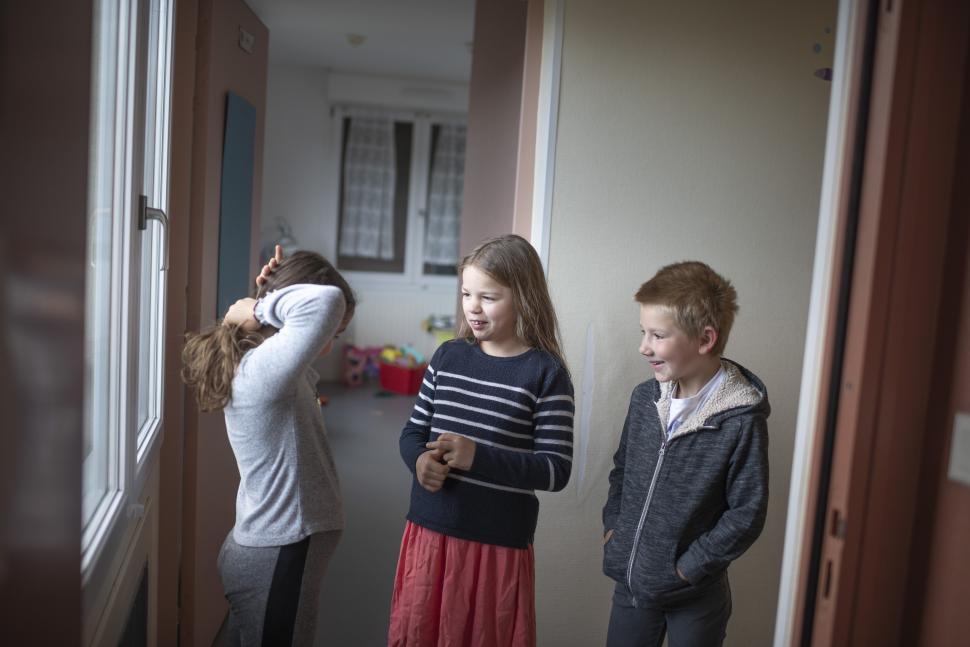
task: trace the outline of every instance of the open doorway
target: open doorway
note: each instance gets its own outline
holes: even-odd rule
[[[610,583],[599,573],[600,543],[599,511],[605,496],[605,483],[631,387],[649,377],[636,355],[632,292],[663,263],[700,257],[730,277],[741,292],[742,317],[727,352],[766,378],[774,411],[771,421],[772,502],[766,533],[732,572],[737,602],[729,635],[736,644],[764,644],[771,640],[777,599],[802,355],[805,341],[835,41],[835,0],[793,13],[791,7],[671,7],[618,1],[598,6],[546,2],[558,8],[563,73],[551,159],[555,166],[545,258],[577,391],[576,456],[568,491],[544,497],[537,536],[537,609],[540,635],[546,644],[596,644],[602,640],[609,611]],[[343,70],[309,70],[305,65],[273,63],[277,45],[271,45],[263,214],[266,231],[273,234],[274,210],[308,188],[326,197],[308,201],[311,227],[292,221],[289,232],[299,245],[337,255],[339,223],[339,169],[343,122],[323,130],[316,117],[363,85],[344,84]],[[358,344],[394,343],[388,328],[416,325],[436,307],[452,310],[454,291],[437,292],[429,285],[413,298],[351,274],[363,301],[351,337]],[[302,179],[325,174],[304,161],[299,174],[285,157],[298,158],[307,141],[330,141],[328,187]],[[392,573],[382,576],[367,569],[372,604],[354,610],[367,615],[366,625],[384,625],[387,616],[373,602],[389,595]],[[295,124],[297,112],[309,107],[317,129],[273,143],[275,118]],[[372,42],[365,30],[343,27],[332,37],[352,54]],[[283,51],[282,9],[252,3]],[[349,103],[372,104],[373,94],[351,94]],[[327,228],[320,228],[320,204],[330,204]],[[310,14],[288,13],[306,31]],[[349,556],[354,547],[349,529],[340,554]],[[436,4],[420,17],[427,22],[443,8]],[[395,436],[381,450],[396,455]],[[339,378],[335,361],[321,371]],[[343,474],[367,467],[342,464]],[[286,108],[274,108],[274,95],[279,94]],[[392,565],[397,555],[383,555],[378,559]],[[365,503],[381,519],[380,505]],[[375,529],[359,519],[352,526]]]
[[[631,292],[660,265],[684,257],[704,258],[733,279],[742,294],[742,310],[751,322],[733,336],[730,356],[766,375],[775,411],[772,419],[773,505],[766,534],[735,571],[738,600],[731,634],[738,644],[763,644],[771,637],[777,595],[801,356],[805,338],[835,33],[835,1],[793,16],[789,8],[703,11],[614,2],[609,10],[554,2],[564,63],[562,92],[555,97],[562,119],[552,131],[555,182],[548,196],[552,215],[544,254],[578,391],[577,459],[568,491],[543,498],[537,545],[537,608],[541,637],[550,644],[595,644],[602,639],[609,606],[609,582],[599,574],[599,513],[629,388],[647,377],[635,353]],[[263,213],[265,243],[287,236],[299,246],[339,257],[341,170],[348,125],[362,108],[431,113],[443,95],[427,89],[461,86],[460,80],[338,68],[336,63],[309,64],[275,59],[276,44],[270,50]],[[359,345],[412,342],[420,338],[419,321],[437,309],[453,310],[454,285],[439,292],[429,281],[417,293],[404,293],[416,264],[405,257],[398,283],[385,284],[350,274],[363,302],[349,338]],[[311,38],[303,53],[321,49],[326,24],[310,30],[314,8],[252,2],[282,52],[289,46],[283,26],[288,19]],[[380,641],[387,615],[373,603],[389,595],[392,573],[355,576],[370,588],[365,606],[324,609],[337,622],[364,618]],[[332,39],[350,52],[361,51],[374,37],[334,16]],[[398,105],[375,98],[375,83],[386,76],[397,78],[400,95],[414,99]],[[366,471],[368,454],[362,452],[357,463],[340,464],[343,475]],[[402,514],[363,498],[361,506],[379,517]],[[389,543],[396,544],[399,534],[356,520],[347,527],[393,535]],[[431,2],[416,13],[425,23],[445,9]],[[347,531],[340,555],[350,555],[357,543]],[[338,364],[321,365],[321,373],[339,379]],[[382,445],[394,459],[397,438],[392,435]],[[381,548],[381,559],[393,566],[396,554]],[[389,339],[388,330],[406,326],[400,339]],[[275,214],[288,218],[287,228],[276,229]],[[396,16],[396,23],[413,30],[410,21]],[[338,578],[330,577],[326,586],[339,587]],[[404,419],[406,408],[388,415]],[[349,416],[350,425],[368,418]]]
[[[270,31],[267,89],[261,244],[265,251],[280,242],[286,252],[307,248],[332,259],[352,285],[359,300],[354,319],[331,355],[317,361],[321,394],[331,399],[324,411],[330,443],[339,472],[347,523],[321,592],[318,644],[383,644],[386,638],[391,590],[411,477],[399,458],[397,438],[414,402],[411,396],[391,394],[379,398],[376,375],[359,388],[344,387],[343,349],[363,352],[386,346],[408,349],[419,361],[430,357],[442,337],[422,325],[433,317],[440,320],[453,316],[457,286],[454,269],[460,254],[465,157],[475,12],[475,1],[402,3],[389,0],[304,3],[274,0],[250,0],[248,4]]]

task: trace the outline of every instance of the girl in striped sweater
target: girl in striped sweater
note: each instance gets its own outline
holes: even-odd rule
[[[535,490],[560,491],[568,482],[572,460],[573,388],[562,354],[558,325],[538,255],[525,239],[511,234],[485,241],[459,264],[461,311],[458,338],[442,345],[431,359],[412,414],[399,439],[402,457],[414,476],[410,505],[394,584],[388,643],[394,646],[535,646],[534,559],[532,544],[539,510]]]

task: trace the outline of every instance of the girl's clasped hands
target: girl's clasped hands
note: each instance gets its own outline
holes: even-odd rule
[[[439,491],[451,469],[470,470],[474,459],[476,445],[473,440],[460,436],[446,433],[425,445],[430,450],[419,456],[416,464],[416,476],[420,485],[431,492]]]

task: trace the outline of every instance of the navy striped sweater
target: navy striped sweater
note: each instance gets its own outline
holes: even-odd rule
[[[411,417],[401,434],[400,445],[402,457],[413,474],[418,457],[427,450],[424,444],[446,432],[464,436],[476,441],[475,457],[470,471],[452,469],[442,488],[433,494],[413,480],[408,520],[431,530],[468,540],[523,549],[532,543],[538,515],[538,502],[534,490],[560,491],[568,482],[572,464],[573,390],[567,371],[549,354],[534,348],[515,357],[496,357],[485,354],[477,344],[455,339],[440,346],[430,361]]]

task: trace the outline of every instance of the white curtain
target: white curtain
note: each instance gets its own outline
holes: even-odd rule
[[[466,126],[443,124],[440,128],[434,151],[430,183],[424,261],[429,264],[454,265],[458,261],[466,137]]]
[[[392,259],[394,255],[393,222],[396,173],[395,168],[394,123],[390,118],[368,117],[355,118],[350,120],[344,157],[343,178],[343,203],[339,248],[340,255],[369,258]]]

